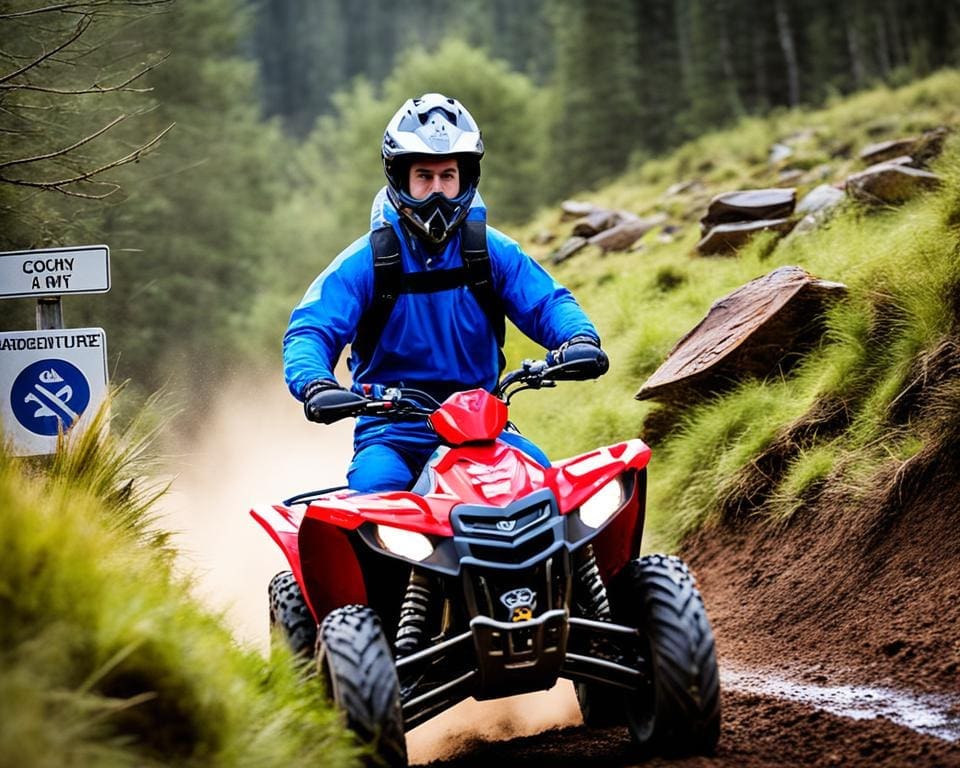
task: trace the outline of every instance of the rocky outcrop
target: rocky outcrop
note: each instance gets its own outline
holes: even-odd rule
[[[636,395],[639,400],[654,400],[676,404],[687,404],[724,390],[749,377],[765,377],[779,370],[787,370],[823,333],[823,313],[827,304],[846,292],[845,285],[818,279],[795,265],[777,269],[746,284],[714,303],[703,320],[679,341],[659,368],[647,380]]]
[[[885,163],[904,156],[909,156],[915,165],[924,166],[940,154],[949,131],[946,127],[939,127],[925,132],[919,136],[912,136],[883,141],[871,144],[863,148],[859,154],[860,159],[871,164]]]
[[[604,251],[623,251],[628,249],[649,231],[664,224],[667,220],[666,214],[659,213],[645,218],[629,218],[622,221],[618,224],[595,235],[589,239],[589,244],[598,246]]]
[[[560,263],[582,250],[587,244],[598,246],[603,252],[628,250],[642,237],[651,230],[666,223],[668,216],[662,212],[643,218],[627,211],[606,209],[592,204],[568,201],[562,204],[562,219],[576,211],[586,211],[585,215],[578,217],[571,231],[571,235],[551,256],[552,263]]]
[[[769,188],[728,192],[718,195],[711,200],[706,213],[701,219],[701,232],[703,236],[696,249],[702,254],[713,254],[728,253],[742,246],[757,231],[770,230],[782,233],[788,232],[792,225],[791,215],[796,203],[796,188]]]
[[[925,170],[892,163],[880,163],[848,177],[845,183],[845,188],[848,195],[853,198],[869,204],[901,204],[926,191],[937,188],[940,184],[940,178],[935,174]]]
[[[561,203],[561,220],[566,221],[577,219],[587,216],[599,209],[599,206],[589,202],[570,200]]]
[[[754,234],[763,231],[773,231],[783,234],[789,233],[795,222],[789,218],[780,218],[715,225],[698,243],[697,249],[701,254],[710,255],[728,253],[735,251],[747,243]]]

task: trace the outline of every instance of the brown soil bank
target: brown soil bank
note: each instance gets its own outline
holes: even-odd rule
[[[720,655],[750,665],[812,670],[820,683],[887,684],[920,691],[960,694],[960,455],[952,449],[918,455],[879,489],[862,495],[858,502],[839,490],[826,493],[815,510],[801,511],[782,527],[743,520],[704,531],[687,543],[684,554],[698,578],[715,631]]]

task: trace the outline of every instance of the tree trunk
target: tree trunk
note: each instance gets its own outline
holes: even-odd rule
[[[794,107],[799,106],[800,98],[799,68],[793,33],[786,7],[784,5],[783,0],[777,0],[775,7],[777,25],[781,48],[782,48],[787,69],[789,106]]]
[[[866,75],[861,43],[859,32],[856,25],[856,21],[851,14],[847,14],[845,18],[846,33],[852,73],[855,86],[858,89],[863,88],[866,82]]]

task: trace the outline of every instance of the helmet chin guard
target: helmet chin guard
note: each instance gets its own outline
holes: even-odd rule
[[[470,113],[456,100],[434,92],[407,101],[393,117],[386,128],[381,151],[388,185],[388,196],[413,234],[431,249],[439,249],[447,242],[467,215],[480,178],[480,161],[484,152],[480,131]],[[461,182],[459,194],[451,200],[438,191],[419,201],[408,193],[410,163],[417,158],[437,159],[452,158],[457,160]]]
[[[466,216],[475,193],[475,188],[471,185],[455,199],[448,198],[440,192],[435,192],[418,201],[403,190],[396,192],[392,187],[388,187],[388,197],[395,206],[410,230],[431,249],[438,249],[444,245]]]

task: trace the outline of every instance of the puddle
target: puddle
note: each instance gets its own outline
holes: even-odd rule
[[[960,697],[916,693],[879,686],[819,685],[786,678],[779,674],[721,664],[721,686],[727,690],[771,696],[809,705],[836,715],[853,719],[870,719],[882,717],[918,732],[951,742],[960,741]]]

